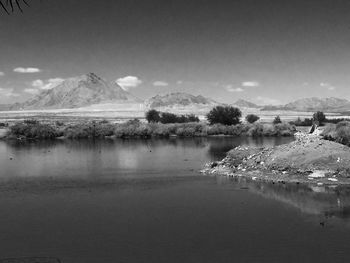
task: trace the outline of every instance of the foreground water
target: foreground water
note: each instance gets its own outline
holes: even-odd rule
[[[57,257],[63,262],[347,262],[350,258],[350,191],[346,188],[333,189],[324,187],[261,183],[216,176],[199,175],[198,171],[206,161],[223,159],[227,150],[239,145],[274,145],[290,142],[290,138],[271,138],[254,140],[250,138],[201,138],[197,139],[90,141],[64,141],[26,143],[10,142],[0,142],[0,259],[24,257]]]

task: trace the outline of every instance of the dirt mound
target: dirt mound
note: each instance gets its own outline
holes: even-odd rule
[[[304,182],[305,181],[313,181],[319,183],[350,183],[350,148],[334,142],[323,140],[320,136],[298,133],[295,141],[291,143],[270,148],[237,147],[230,151],[224,159],[220,162],[208,164],[202,172],[209,173],[213,173],[224,174],[232,176],[246,176],[257,179],[292,181]]]

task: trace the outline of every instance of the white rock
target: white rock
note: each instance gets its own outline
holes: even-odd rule
[[[325,173],[326,171],[319,170],[315,170],[312,174],[308,175],[308,177],[315,178],[321,178],[325,177]]]
[[[333,178],[328,178],[329,181],[337,182],[338,180],[339,179]]]

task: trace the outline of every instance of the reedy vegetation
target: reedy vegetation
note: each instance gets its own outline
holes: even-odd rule
[[[71,139],[116,137],[117,138],[135,138],[168,137],[172,136],[185,137],[196,137],[218,135],[241,136],[251,136],[255,137],[264,136],[292,136],[296,130],[294,126],[287,123],[275,124],[265,124],[259,123],[249,124],[226,125],[220,124],[209,125],[202,122],[178,123],[173,124],[151,123],[145,123],[138,120],[131,120],[127,122],[119,124],[113,124],[105,121],[99,122],[88,122],[65,125],[55,123],[49,124],[43,124],[37,121],[31,121],[20,122],[13,125],[9,128],[8,138],[39,139],[51,139],[59,137],[63,137]]]
[[[345,145],[350,146],[350,122],[348,121],[342,121],[336,124],[330,123],[326,124],[322,134],[323,135],[325,139],[338,142]]]

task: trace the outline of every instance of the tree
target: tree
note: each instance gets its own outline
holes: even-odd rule
[[[273,124],[277,124],[282,123],[281,118],[280,120],[280,116],[276,116],[274,120],[273,119]]]
[[[314,122],[318,122],[319,126],[320,125],[325,121],[326,121],[326,117],[324,113],[320,111],[318,111],[314,113],[313,116],[313,120]]]
[[[247,122],[252,123],[253,123],[259,120],[261,118],[254,114],[248,114],[245,119],[246,119]]]
[[[24,12],[23,11],[22,7],[24,3],[24,5],[29,6],[29,5],[26,0],[0,0],[0,5],[3,10],[8,14],[13,13],[16,7],[22,12]]]
[[[145,115],[146,119],[149,123],[154,122],[159,122],[160,120],[160,113],[156,110],[152,109],[148,111],[147,111]]]
[[[179,121],[179,117],[176,115],[172,113],[164,112],[162,112],[160,118],[160,122],[165,124],[168,123],[178,123]]]
[[[210,124],[220,123],[226,125],[234,125],[240,123],[240,119],[242,115],[241,111],[238,108],[230,106],[225,106],[227,107],[221,106],[216,106],[208,113],[206,117]]]

